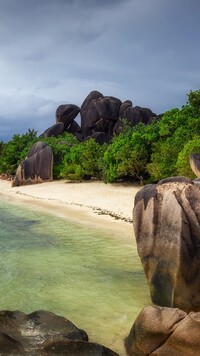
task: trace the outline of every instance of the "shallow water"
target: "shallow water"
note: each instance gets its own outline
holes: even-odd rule
[[[84,329],[88,334],[91,341],[100,343],[117,351],[120,355],[124,355],[123,340],[128,333],[136,316],[144,306],[150,304],[148,288],[134,242],[127,242],[123,231],[117,233],[70,222],[65,219],[19,207],[5,201],[0,196],[0,274],[1,288],[0,309],[18,310],[28,313],[41,309],[52,311],[67,318],[80,328]]]

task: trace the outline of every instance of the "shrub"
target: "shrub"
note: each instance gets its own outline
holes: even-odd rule
[[[189,178],[195,178],[195,176],[190,167],[190,161],[189,163],[190,155],[193,153],[200,153],[200,136],[195,136],[192,140],[188,141],[184,146],[184,147],[181,151],[178,156],[177,163],[177,169],[178,175],[183,175]]]

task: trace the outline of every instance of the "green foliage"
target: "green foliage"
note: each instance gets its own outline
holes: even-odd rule
[[[188,102],[193,111],[193,115],[195,116],[199,116],[200,114],[200,90],[196,90],[198,91],[190,91],[188,95]]]
[[[130,127],[126,119],[121,120],[121,129],[123,130],[118,136],[114,136],[111,142],[102,146],[98,145],[95,141],[91,139],[80,143],[73,135],[66,133],[59,137],[37,138],[35,130],[29,130],[25,135],[14,135],[11,141],[6,144],[0,142],[0,173],[5,172],[13,175],[18,165],[26,156],[30,148],[36,141],[40,140],[50,145],[53,151],[54,159],[54,179],[65,178],[76,180],[80,180],[88,178],[95,178],[102,179],[106,182],[115,182],[125,179],[142,180],[140,181],[156,182],[161,179],[169,176],[180,175],[193,176],[189,164],[189,155],[193,152],[199,152],[200,146],[199,142],[200,132],[200,90],[196,91],[191,91],[188,95],[188,103],[180,109],[175,108],[165,113],[161,119],[155,119],[150,125],[139,124],[134,127]]]
[[[150,181],[155,182],[163,178],[176,175],[180,173],[178,169],[177,162],[178,156],[184,145],[196,135],[200,135],[200,117],[193,117],[193,109],[190,105],[186,105],[180,110],[176,109],[166,112],[159,124],[159,137],[158,141],[152,144],[152,153],[150,161],[147,165],[147,170],[150,177]]]
[[[94,139],[90,139],[72,147],[64,159],[64,164],[61,175],[64,178],[81,181],[84,178],[100,178],[101,176],[100,162],[105,146],[100,146]]]
[[[146,170],[146,166],[151,154],[151,147],[152,143],[157,139],[158,135],[158,122],[155,122],[147,126],[143,124],[140,124],[132,128],[126,128],[119,136],[115,136],[105,152],[103,158],[103,178],[105,182],[114,182],[120,179],[129,178],[142,180],[147,177]]]
[[[21,135],[17,134],[15,134],[9,142],[3,145],[0,155],[0,173],[7,173],[11,175],[14,175],[15,171],[21,160],[25,158],[23,155],[25,152],[29,150],[32,145],[36,140],[37,136],[37,132],[35,130],[31,130],[29,129],[27,133]]]
[[[177,171],[178,175],[183,175],[189,178],[195,178],[195,176],[190,167],[190,161],[189,163],[190,155],[193,153],[200,153],[200,136],[194,136],[194,138],[186,143],[181,151],[178,156],[177,163]]]
[[[58,179],[62,178],[61,172],[63,171],[64,163],[64,158],[69,152],[71,148],[72,147],[78,145],[78,140],[72,134],[68,133],[64,133],[63,135],[56,137],[50,136],[52,137],[43,138],[39,140],[46,143],[52,148],[54,160],[53,173],[53,175],[54,179]]]

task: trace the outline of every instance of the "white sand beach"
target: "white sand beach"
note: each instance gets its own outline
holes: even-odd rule
[[[134,204],[134,198],[141,186],[133,184],[108,184],[98,181],[93,181],[77,183],[69,183],[64,180],[48,182],[32,185],[28,185],[17,187],[11,187],[11,181],[0,180],[0,194],[9,201],[17,204],[28,205],[35,209],[46,212],[81,223],[92,224],[112,229],[119,229],[123,228],[127,232],[129,236],[133,237],[132,216],[132,212]]]

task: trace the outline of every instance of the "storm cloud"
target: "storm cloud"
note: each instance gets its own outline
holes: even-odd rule
[[[33,128],[40,133],[55,122],[55,111],[58,105],[72,103],[80,106],[85,98],[91,90],[98,90],[105,95],[115,96],[123,101],[129,99],[133,101],[134,105],[147,106],[157,113],[161,113],[173,107],[181,107],[187,100],[186,92],[199,89],[200,67],[200,51],[199,42],[200,24],[199,20],[200,6],[199,0],[128,0],[36,0],[32,1],[22,0],[0,0],[0,76],[1,80],[0,93],[0,140],[9,140],[14,133],[23,133],[29,128]]]

